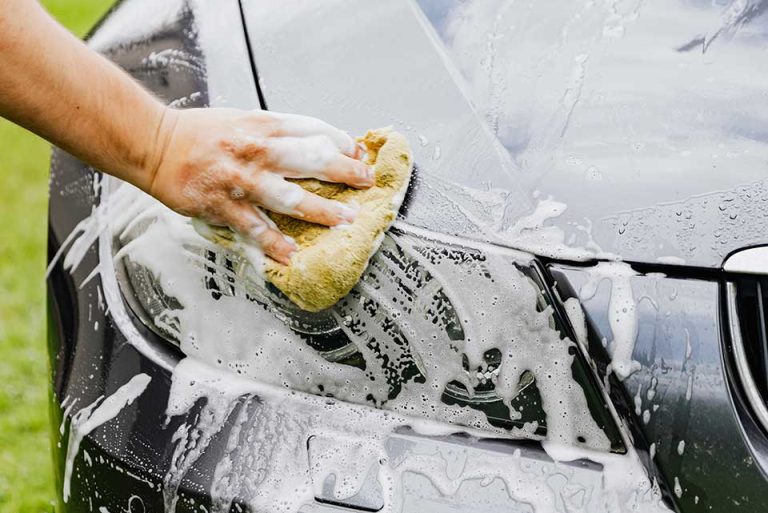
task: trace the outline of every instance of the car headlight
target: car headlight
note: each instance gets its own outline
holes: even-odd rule
[[[373,256],[361,281],[340,303],[316,314],[301,310],[261,277],[242,256],[198,236],[190,222],[137,190],[123,186],[116,195],[131,194],[134,211],[124,225],[115,225],[114,248],[123,291],[141,319],[158,334],[180,347],[183,352],[260,381],[289,388],[505,434],[538,439],[552,435],[592,448],[621,450],[621,441],[600,397],[587,381],[574,381],[574,375],[590,375],[565,319],[544,283],[541,267],[530,256],[513,250],[463,241],[400,225],[388,233],[379,251]]]

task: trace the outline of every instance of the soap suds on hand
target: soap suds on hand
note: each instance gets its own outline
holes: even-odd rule
[[[303,309],[315,312],[331,307],[346,295],[360,279],[372,255],[381,243],[383,234],[395,219],[410,178],[412,168],[411,151],[404,135],[385,129],[371,131],[359,140],[367,148],[368,164],[373,166],[376,178],[376,185],[370,189],[358,190],[341,185],[311,179],[298,181],[304,189],[323,197],[349,204],[356,202],[359,206],[359,212],[354,222],[341,231],[278,214],[269,214],[282,232],[296,241],[299,248],[288,267],[270,259],[265,260],[265,277]]]
[[[325,182],[314,179],[291,179],[309,192],[358,208],[358,214],[354,222],[337,229],[312,223],[283,214],[268,212],[268,216],[284,234],[294,240],[299,248],[288,266],[267,258],[251,259],[244,243],[237,243],[237,236],[227,228],[213,227],[199,231],[202,235],[243,254],[257,270],[263,271],[266,280],[273,284],[302,309],[312,312],[317,312],[331,307],[348,294],[360,279],[370,259],[382,242],[384,233],[394,221],[407,189],[412,169],[412,159],[409,144],[402,134],[386,129],[376,129],[357,139],[367,150],[367,163],[373,167],[376,179],[375,187],[359,190],[341,184]]]

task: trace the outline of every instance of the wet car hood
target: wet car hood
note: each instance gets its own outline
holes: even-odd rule
[[[409,224],[456,235],[485,239],[547,256],[569,260],[620,257],[626,260],[717,267],[735,249],[768,242],[768,70],[761,65],[768,50],[768,1],[746,1],[549,2],[400,0],[360,4],[345,0],[322,2],[291,0],[287,2],[242,2],[263,99],[269,109],[315,115],[357,134],[376,126],[392,125],[411,139],[418,169],[404,217]]]

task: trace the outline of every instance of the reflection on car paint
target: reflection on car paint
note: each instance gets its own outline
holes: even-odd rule
[[[450,57],[463,76],[469,96],[520,169],[520,184],[568,204],[568,212],[553,222],[571,235],[571,223],[591,219],[598,245],[629,260],[653,261],[660,257],[674,257],[695,265],[717,266],[732,250],[764,241],[768,196],[764,177],[768,155],[766,83],[768,75],[754,63],[761,62],[768,45],[768,2],[761,0],[688,1],[638,0],[623,2],[518,2],[505,0],[453,2],[418,0]]]

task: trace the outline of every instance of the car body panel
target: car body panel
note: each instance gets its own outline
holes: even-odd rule
[[[612,253],[627,261],[677,263],[717,268],[731,251],[766,242],[768,147],[766,133],[768,75],[757,65],[768,46],[768,16],[763,1],[691,2],[687,1],[522,3],[503,1],[420,1],[426,16],[406,0],[359,6],[353,1],[313,2],[298,0],[283,10],[270,2],[244,1],[244,9],[264,96],[271,109],[313,113],[358,133],[374,125],[393,125],[421,143],[413,148],[424,184],[412,203],[407,219],[420,226],[475,237],[486,237],[541,254],[553,252],[551,237],[543,245],[515,229],[541,203],[551,197],[563,206],[545,217],[549,232],[558,231],[557,242],[572,249],[556,253],[560,258],[590,258]],[[490,128],[491,141],[469,121],[474,115]],[[509,158],[489,158],[498,141],[502,143]]]
[[[673,489],[679,483],[679,504],[682,511],[762,511],[768,507],[768,489],[765,485],[766,468],[761,451],[756,452],[744,433],[746,425],[734,407],[734,380],[727,375],[727,350],[722,341],[720,299],[722,283],[716,279],[685,279],[650,273],[632,278],[632,291],[637,302],[639,327],[632,358],[640,364],[638,370],[618,385],[623,397],[620,401],[633,429],[635,442],[654,454],[655,467]],[[610,315],[610,282],[604,279],[593,295],[580,294],[595,268],[556,267],[553,273],[564,297],[579,297],[594,332],[590,352],[597,360],[607,358],[599,340],[611,340]],[[723,486],[724,475],[733,480],[733,485]],[[756,435],[765,441],[765,434]]]
[[[82,247],[83,262],[69,270],[56,255],[71,245],[70,235],[84,219],[92,219],[100,200],[108,196],[111,181],[57,149],[52,162],[48,258],[55,261],[48,278],[49,346],[53,375],[52,417],[58,490],[63,490],[67,464],[71,463],[72,495],[59,511],[162,511],[175,501],[176,511],[210,511],[217,507],[245,511],[254,498],[248,481],[258,469],[248,468],[249,456],[262,459],[270,444],[248,442],[242,433],[260,436],[264,408],[281,406],[287,419],[301,419],[321,398],[300,393],[288,401],[274,399],[272,388],[206,367],[194,367],[175,346],[162,339],[141,321],[119,289],[109,231],[99,231],[96,243]],[[717,329],[717,282],[695,283],[654,276],[638,278],[635,292],[641,312],[641,327],[634,353],[642,369],[623,383],[605,375],[608,360],[600,338],[610,339],[604,289],[584,304],[590,324],[589,342],[583,341],[597,376],[609,383],[611,406],[644,467],[659,479],[668,506],[680,511],[706,511],[733,504],[736,511],[765,506],[760,470],[748,456],[754,449],[739,435],[743,420],[733,413]],[[406,133],[429,141],[414,146],[424,171],[415,184],[407,222],[478,238],[475,222],[504,211],[512,224],[532,206],[527,195],[500,194],[496,185],[466,197],[466,185],[487,174],[497,184],[504,180],[511,192],[519,175],[477,115],[429,25],[413,3],[397,2],[372,4],[368,15],[389,16],[385,38],[400,26],[400,39],[425,50],[414,68],[399,71],[414,80],[422,93],[435,89],[429,103],[409,93],[404,79],[391,101],[404,115],[443,116],[433,126],[422,118]],[[91,42],[165,100],[183,107],[211,105],[258,108],[259,99],[237,2],[181,2],[165,4],[149,26],[134,30],[154,3],[147,0],[125,0],[93,36]],[[400,462],[415,454],[432,454],[446,462],[468,460],[501,462],[493,468],[519,465],[538,477],[530,486],[550,486],[557,505],[601,485],[600,464],[580,460],[569,464],[553,463],[538,441],[495,440],[464,435],[427,436],[401,429],[386,438],[387,457]],[[261,68],[259,59],[270,47],[257,39],[268,34],[269,25],[252,23],[265,4],[244,3],[248,33],[267,106],[322,116],[355,132],[366,128],[361,112],[381,123],[401,125],[374,91],[359,105],[346,96],[348,75],[327,93],[341,95],[329,103],[312,94],[275,100],[275,92],[289,93],[299,77],[285,77],[285,88],[263,74],[284,72],[287,54],[273,55],[272,68]],[[404,494],[406,511],[443,511],[447,500],[457,511],[531,511],[530,506],[510,498],[502,482],[467,479],[448,499],[434,486],[441,479],[410,473]],[[75,419],[87,418],[87,407],[114,395],[137,375],[149,376],[149,385],[135,400],[85,434],[77,452],[68,456]],[[195,378],[212,383],[207,401],[201,395],[184,412],[174,416],[173,380],[188,376],[178,370],[181,361]],[[217,395],[224,398],[218,406],[229,413],[196,456],[184,434],[199,428]],[[587,270],[549,267],[563,300],[580,287]],[[639,386],[646,398],[648,383],[656,376],[657,400],[641,403],[648,408],[660,405],[646,425],[634,412],[633,395]],[[392,419],[386,412],[328,400],[339,416],[362,411],[383,426]],[[649,445],[671,430],[673,439],[689,442],[681,456],[661,442],[654,458],[648,455]],[[381,429],[351,424],[341,432],[345,441],[380,436]],[[305,79],[320,91],[323,66],[340,59],[338,53],[317,58],[317,69]],[[341,502],[330,500],[309,503],[302,511],[348,511]],[[232,457],[232,446],[242,453],[230,481],[221,481],[222,464]],[[671,289],[677,290],[677,309],[669,305],[670,317],[647,309],[648,304],[667,305]],[[685,327],[692,331],[692,351],[684,364],[680,332]],[[483,159],[460,158],[461,140],[480,148]],[[440,219],[429,212],[427,197],[456,214]],[[689,406],[680,384],[690,376],[695,361],[696,372]],[[331,2],[315,9],[331,14],[346,3]],[[734,477],[731,486],[712,488],[711,480]],[[722,416],[715,425],[699,419],[713,410]],[[375,510],[380,500],[374,490],[363,502]],[[435,82],[419,82],[420,69],[431,71]],[[308,436],[293,441],[300,446],[321,443]],[[356,20],[363,35],[369,21],[362,13]],[[673,487],[677,476],[684,491],[679,501]],[[329,49],[344,50],[331,39],[326,40]],[[306,39],[313,26],[300,23]],[[670,383],[663,393],[662,369]],[[465,183],[457,188],[440,177]],[[312,63],[308,52],[296,62]],[[403,59],[383,62],[397,68]],[[338,100],[336,113],[325,110]],[[276,28],[284,20],[272,17]]]

